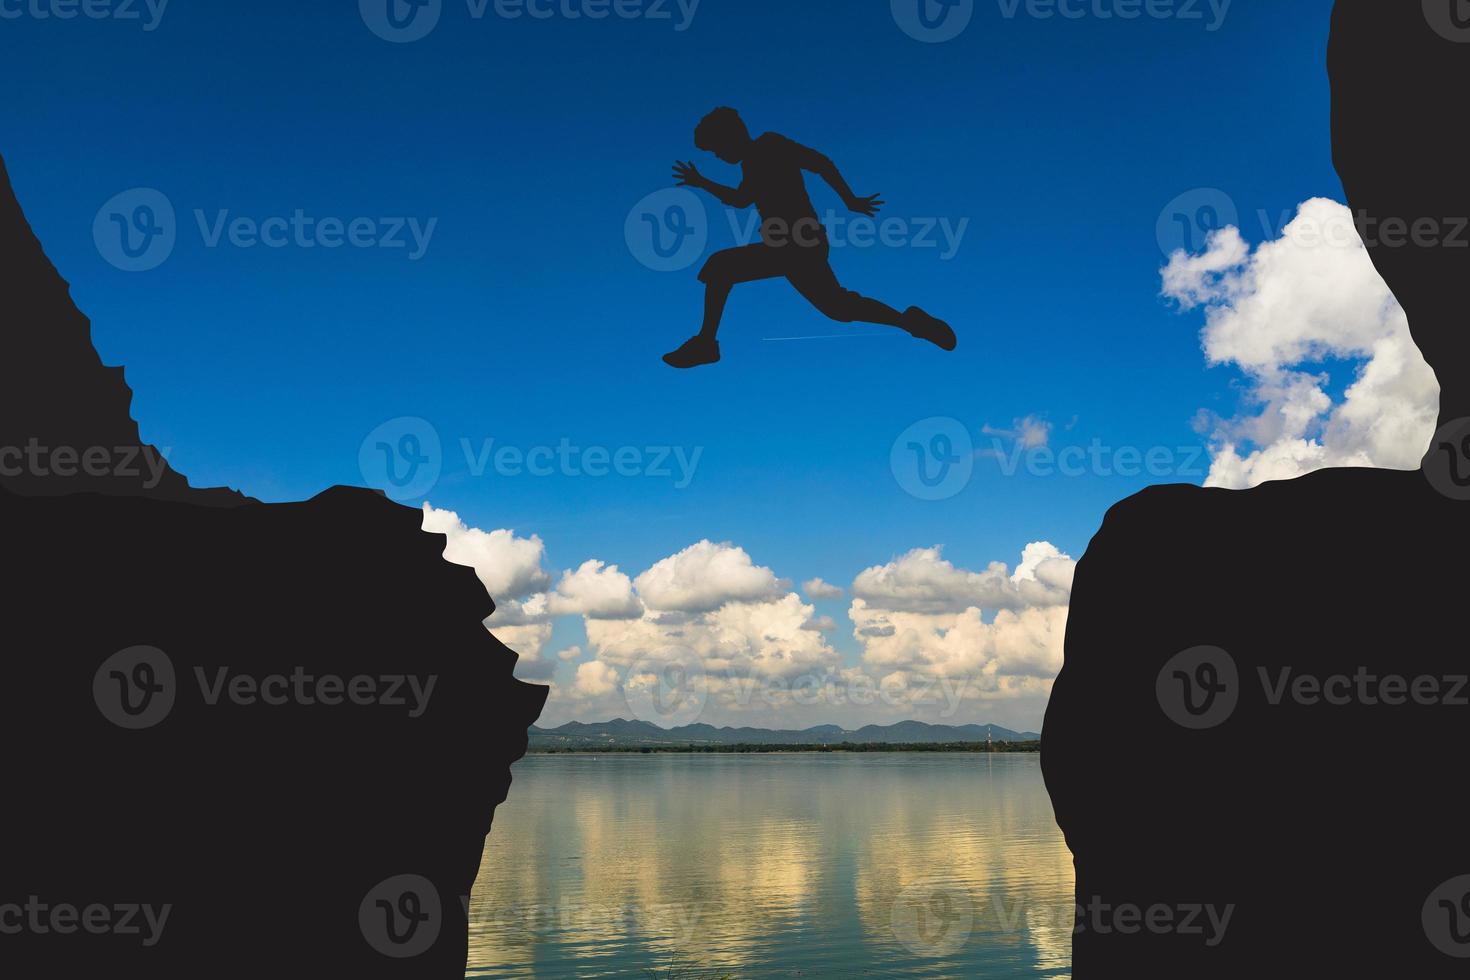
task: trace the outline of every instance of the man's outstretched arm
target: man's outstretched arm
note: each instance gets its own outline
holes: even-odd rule
[[[837,192],[846,206],[852,211],[869,216],[875,215],[884,203],[879,194],[862,197],[855,194],[840,173],[831,159],[816,150],[794,143],[798,151],[798,160],[802,168],[819,176]]]
[[[687,186],[706,191],[729,207],[740,209],[750,206],[753,202],[753,196],[744,188],[733,188],[722,185],[710,180],[699,173],[692,162],[675,162],[673,175],[677,180],[677,186]]]

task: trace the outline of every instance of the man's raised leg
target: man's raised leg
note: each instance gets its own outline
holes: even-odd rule
[[[789,278],[795,288],[826,316],[840,322],[864,322],[897,327],[920,339],[926,340],[946,350],[954,350],[958,339],[948,324],[931,316],[917,307],[910,307],[902,313],[882,302],[843,288],[828,265],[824,262]]]

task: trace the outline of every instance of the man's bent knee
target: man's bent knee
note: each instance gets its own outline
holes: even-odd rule
[[[830,319],[839,322],[848,323],[858,319],[857,308],[862,299],[861,295],[855,292],[845,290],[827,297],[823,297],[816,305],[819,311]]]
[[[707,284],[733,284],[738,278],[736,273],[737,257],[734,250],[724,250],[711,255],[699,272],[698,276],[699,280]]]

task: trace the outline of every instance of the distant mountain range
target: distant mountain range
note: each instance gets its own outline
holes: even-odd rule
[[[745,727],[716,727],[700,723],[665,730],[647,722],[619,718],[600,723],[571,722],[549,730],[532,725],[529,731],[530,749],[575,748],[581,746],[630,746],[769,744],[790,745],[839,745],[843,743],[893,743],[924,744],[987,741],[987,736],[995,742],[1035,741],[1041,737],[1035,732],[1019,732],[995,725],[936,725],[915,721],[900,722],[892,725],[871,725],[850,731],[831,724],[799,730],[775,730]]]

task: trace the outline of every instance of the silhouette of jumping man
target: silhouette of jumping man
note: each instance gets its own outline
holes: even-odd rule
[[[783,276],[823,314],[839,322],[866,322],[897,327],[949,351],[956,347],[956,335],[949,325],[912,306],[902,313],[881,302],[842,288],[830,266],[828,237],[807,194],[803,171],[811,171],[829,184],[853,213],[874,216],[884,202],[876,195],[857,197],[827,156],[771,132],[753,139],[736,110],[721,106],[704,117],[695,129],[695,145],[730,164],[741,164],[743,177],[738,188],[725,187],[701,175],[692,162],[675,162],[674,173],[679,185],[704,190],[729,207],[740,209],[755,205],[761,218],[760,242],[724,250],[711,256],[698,276],[707,285],[702,331],[662,359],[675,368],[690,368],[720,360],[716,336],[729,292],[736,284]]]

